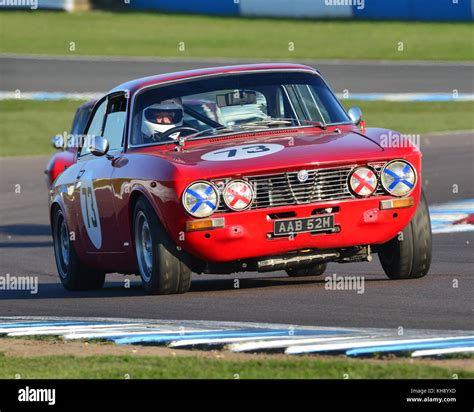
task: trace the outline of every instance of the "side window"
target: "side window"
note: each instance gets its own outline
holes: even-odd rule
[[[290,102],[291,102],[292,108],[295,112],[297,118],[300,119],[305,119],[306,117],[304,113],[303,109],[293,86],[291,85],[286,85],[285,88],[287,94]]]
[[[126,119],[126,100],[124,96],[117,96],[119,97],[110,98],[108,104],[105,124],[102,135],[104,137],[109,141],[109,150],[121,149],[122,145],[123,136]]]
[[[94,114],[91,122],[88,129],[87,133],[87,138],[94,136],[102,136],[102,129],[104,118],[105,113],[107,105],[107,98],[103,102],[101,102]],[[80,153],[80,157],[89,153],[87,139],[83,143]]]
[[[330,121],[327,111],[321,112],[319,100],[314,92],[314,90],[307,85],[302,85],[298,84],[294,85],[285,86],[290,100],[298,118],[313,121],[326,122]]]
[[[320,121],[326,122],[329,120],[328,117],[324,118],[320,110],[320,106],[316,99],[312,90],[308,85],[294,85],[298,92],[301,102],[307,114],[310,116],[308,120],[316,121]]]
[[[286,101],[285,102],[285,97],[283,93],[281,88],[278,88],[276,92],[276,102],[274,110],[274,115],[271,117],[282,118],[289,118],[293,116],[290,110],[288,110],[288,105]]]

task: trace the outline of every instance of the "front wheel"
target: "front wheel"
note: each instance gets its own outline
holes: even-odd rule
[[[386,243],[382,245],[378,253],[379,259],[386,274],[390,279],[407,279],[420,278],[426,275],[430,268],[432,252],[432,239],[431,226],[427,202],[423,192],[416,212],[410,223],[405,228],[401,233]]]
[[[135,205],[133,225],[135,250],[142,282],[147,293],[155,295],[184,293],[189,290],[191,283],[191,271],[184,261],[177,256],[178,252],[176,247],[165,231],[153,209],[144,198],[140,198]]]
[[[60,279],[65,289],[73,291],[78,290],[92,290],[102,288],[105,280],[105,273],[88,269],[82,264],[75,250],[65,218],[62,209],[58,208],[54,211],[52,228],[55,259],[57,268]]]

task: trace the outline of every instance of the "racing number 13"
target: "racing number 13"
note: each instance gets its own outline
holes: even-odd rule
[[[250,154],[264,152],[269,151],[270,149],[264,145],[252,145],[254,146],[250,146],[238,149],[231,149],[218,152],[215,152],[215,154],[228,153],[227,157],[229,158],[234,157],[237,155],[238,150],[240,150],[246,153],[246,154]]]
[[[96,212],[94,208],[94,203],[92,193],[92,188],[90,187],[83,187],[81,191],[81,195],[84,196],[84,203],[86,211],[87,218],[87,222],[89,229],[91,226],[91,222],[93,227],[97,227],[97,217]],[[90,205],[91,213],[89,213],[89,212],[89,207]]]

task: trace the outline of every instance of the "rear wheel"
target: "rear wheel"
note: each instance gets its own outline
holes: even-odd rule
[[[432,250],[432,239],[431,226],[427,202],[423,192],[419,205],[415,214],[411,221],[400,234],[388,242],[382,245],[378,253],[379,259],[386,274],[391,279],[403,279],[420,278],[426,275],[430,269]]]
[[[327,265],[324,261],[323,263],[317,264],[309,267],[297,268],[290,268],[286,269],[286,273],[287,273],[289,277],[293,277],[318,276],[322,275],[325,272]]]
[[[82,264],[74,248],[73,242],[71,241],[70,234],[64,215],[61,209],[57,208],[54,213],[53,218],[53,240],[56,264],[59,276],[62,283],[65,288],[72,291],[77,290],[90,290],[102,288],[105,280],[105,273],[90,270]]]
[[[169,294],[184,293],[189,290],[191,283],[191,271],[188,266],[178,255],[177,248],[167,234],[156,215],[153,209],[145,199],[141,198],[135,204],[133,226],[135,250],[139,267],[139,271],[143,285],[147,293],[152,294]]]

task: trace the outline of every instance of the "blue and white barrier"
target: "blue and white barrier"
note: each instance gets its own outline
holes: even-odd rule
[[[462,199],[457,201],[453,201],[448,203],[430,206],[429,210],[432,228],[432,232],[435,234],[440,233],[450,233],[474,231],[474,199]]]
[[[308,18],[321,19],[336,18],[340,19],[381,20],[446,21],[473,21],[474,5],[474,0],[199,0],[134,0],[130,3],[129,8],[144,10],[155,10],[179,13],[194,13],[214,15],[249,16],[287,18]]]
[[[205,349],[223,348],[235,352],[253,352],[278,351],[289,354],[340,353],[350,356],[369,355],[383,352],[387,353],[406,352],[410,353],[415,357],[459,353],[472,353],[474,349],[474,331],[405,330],[404,335],[400,336],[397,329],[347,328],[299,326],[234,322],[198,321],[169,321],[159,320],[84,318],[78,319],[47,317],[0,317],[0,336],[20,337],[25,336],[61,336],[66,340],[89,339],[104,339],[121,345],[140,344],[168,346],[174,348],[198,346]]]
[[[347,99],[363,101],[382,101],[405,102],[451,102],[474,101],[474,94],[470,93],[460,93],[455,96],[451,93],[354,93],[349,95],[343,94],[335,94],[341,100]],[[85,92],[81,93],[77,92],[26,92],[0,91],[0,100],[9,100],[13,99],[47,101],[66,100],[87,100],[98,99],[103,96],[106,92]]]

